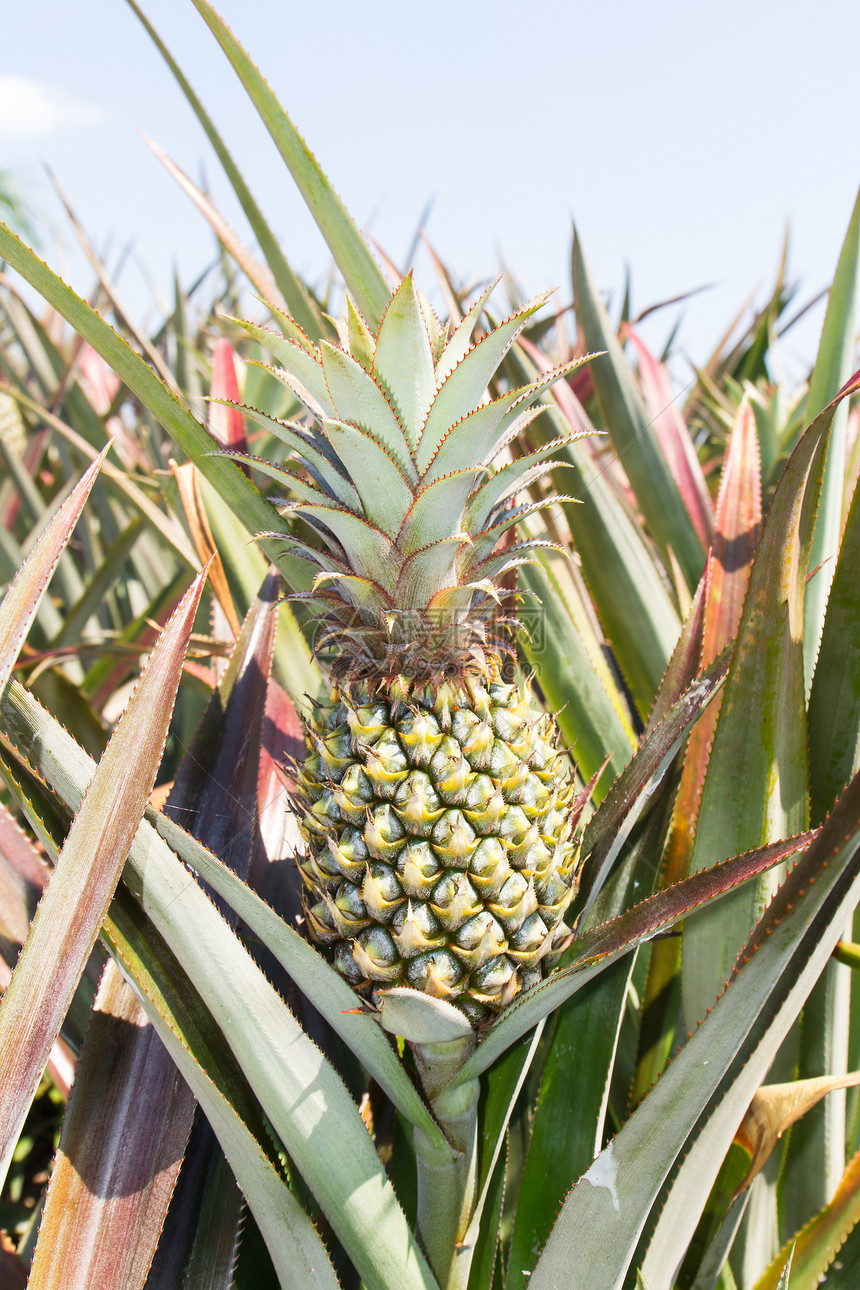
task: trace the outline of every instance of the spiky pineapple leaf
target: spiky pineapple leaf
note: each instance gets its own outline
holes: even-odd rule
[[[247,405],[238,405],[246,415],[271,432],[293,452],[301,456],[307,464],[311,474],[326,491],[334,501],[357,514],[361,512],[361,502],[357,492],[340,467],[335,465],[332,460],[304,435],[291,425],[276,418],[264,411]]]
[[[472,346],[474,332],[487,300],[502,278],[498,278],[480,294],[455,328],[450,338],[446,343],[436,363],[435,374],[437,384],[441,385],[447,378]]]
[[[276,238],[209,115],[179,66],[146,16],[134,0],[127,0],[164,59],[202,126],[227,176],[253,231],[279,289],[293,317],[313,339],[330,334],[330,326],[303,284],[292,271]]]
[[[344,422],[326,419],[323,423],[324,432],[346,468],[361,498],[364,514],[368,520],[394,541],[397,537],[402,524],[413,502],[413,492],[402,470],[389,450],[370,432]]]
[[[420,475],[426,472],[451,427],[462,419],[465,411],[473,411],[481,405],[488,382],[528,318],[548,300],[551,292],[537,297],[491,331],[468,350],[438,390],[423,425],[416,460]]]
[[[446,433],[422,477],[422,482],[428,484],[445,474],[474,465],[489,463],[517,427],[521,427],[522,414],[553,384],[569,375],[584,363],[590,361],[591,355],[587,355],[547,371],[539,380],[524,386],[520,386],[494,400],[479,407],[456,421]]]
[[[804,588],[804,667],[807,695],[812,682],[839,545],[845,476],[848,405],[844,403],[836,410],[830,427],[818,509],[815,519],[810,555],[810,569],[820,570]],[[855,352],[855,319],[860,279],[860,194],[859,190],[830,289],[818,352],[811,376],[806,406],[807,419],[812,420],[834,399],[851,374]]]
[[[379,440],[392,457],[411,484],[417,482],[416,470],[403,428],[382,389],[357,361],[340,349],[323,341],[320,348],[323,373],[339,419],[350,422],[362,428]]]
[[[466,501],[480,472],[474,467],[470,469],[463,469],[436,479],[418,492],[408,513],[404,518],[398,541],[398,547],[406,557],[449,536],[452,530],[461,528],[461,519]]]
[[[840,553],[831,588],[809,703],[809,729],[811,817],[816,822],[822,819],[845,783],[860,767],[860,488],[856,488],[848,514]]]
[[[436,380],[429,336],[410,271],[390,299],[378,331],[373,358],[373,377],[383,385],[394,402],[410,448],[414,452],[418,445],[420,431],[436,392]]]
[[[61,507],[48,523],[9,587],[0,606],[0,692],[11,674],[27,632],[35,616],[41,599],[62,552],[70,538],[92,488],[106,452],[106,447],[83,475]]]
[[[860,372],[810,425],[783,471],[759,541],[703,789],[690,870],[712,865],[729,853],[764,844],[808,827],[807,742],[802,649],[802,605],[812,527],[829,427],[839,401],[860,386]],[[736,896],[692,925],[683,942],[683,1000],[688,1031],[703,1016],[726,981],[739,948],[764,908],[773,884],[766,879]],[[749,722],[752,710],[758,715],[755,724]]]
[[[326,384],[318,349],[300,338],[282,334],[269,327],[236,317],[229,317],[229,321],[238,325],[278,362],[286,372],[297,381],[323,414],[331,416],[335,415],[335,408]],[[292,321],[281,316],[283,322]]]
[[[860,780],[855,780],[783,885],[747,945],[730,986],[646,1098],[569,1194],[529,1284],[547,1290],[562,1273],[573,1281],[585,1276],[594,1290],[614,1290],[623,1279],[663,1182],[707,1110],[701,1130],[683,1161],[696,1174],[677,1174],[659,1217],[658,1232],[640,1269],[648,1284],[668,1285],[696,1222],[743,1113],[830,954],[860,889]],[[695,1189],[678,1181],[695,1175]],[[723,1082],[731,1068],[733,1079]]]
[[[51,304],[106,361],[172,436],[235,511],[243,516],[248,527],[254,532],[271,534],[283,531],[284,526],[273,506],[266,501],[237,465],[212,453],[213,441],[178,398],[163,384],[139,355],[135,353],[103,319],[83,301],[2,224],[0,224],[0,255]],[[283,542],[269,536],[261,544],[292,587],[306,587],[307,571],[302,562],[284,553]]]
[[[650,422],[617,338],[585,262],[578,233],[574,228],[572,259],[575,304],[579,323],[587,349],[604,353],[592,362],[591,371],[599,404],[614,447],[621,459],[648,527],[664,554],[672,549],[692,593],[704,568],[705,552]]]
[[[221,46],[275,143],[325,239],[350,291],[371,327],[378,327],[389,297],[387,284],[365,241],[325,175],[267,83],[242,47],[207,0],[193,0],[195,6]]]
[[[147,801],[160,762],[187,644],[203,588],[204,574],[194,582],[156,644],[146,668],[95,772],[38,908],[9,986],[0,1005],[0,1083],[7,1092],[0,1120],[0,1176],[4,1179],[22,1126],[53,1043],[96,938]]]

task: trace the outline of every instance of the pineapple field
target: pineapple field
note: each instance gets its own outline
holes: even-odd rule
[[[278,241],[212,118],[143,10],[128,0],[202,125],[248,221],[244,239],[165,153],[160,157],[213,230],[214,261],[153,326],[137,326],[69,208],[95,276],[88,303],[6,224],[0,224],[0,1263],[0,1290],[221,1290],[808,1290],[860,1284],[860,720],[860,375],[856,343],[860,201],[845,216],[815,362],[801,383],[782,377],[779,342],[799,316],[784,260],[763,305],[714,326],[714,349],[681,396],[671,374],[676,333],[656,353],[626,296],[606,303],[574,230],[567,289],[526,300],[513,280],[466,282],[428,245],[428,281],[365,238],[250,56],[206,0],[192,2],[270,136],[325,240],[338,274],[323,291],[294,270],[298,249]]]

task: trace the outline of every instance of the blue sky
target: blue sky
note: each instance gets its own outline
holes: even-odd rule
[[[311,5],[272,0],[220,0],[219,10],[255,58],[355,217],[400,262],[427,201],[434,200],[426,233],[459,278],[476,282],[496,273],[502,259],[530,292],[556,284],[562,303],[570,299],[569,258],[573,218],[600,287],[618,293],[629,262],[636,309],[705,284],[717,285],[688,304],[681,339],[698,362],[753,290],[765,291],[773,278],[786,221],[792,232],[790,265],[806,299],[829,281],[860,182],[857,88],[860,6],[828,0],[818,4],[726,0],[718,6],[674,2],[581,4],[544,0],[443,0],[431,7],[387,0]],[[124,0],[33,0],[5,8],[0,49],[0,168],[14,170],[50,215],[64,249],[47,242],[46,253],[84,291],[91,280],[40,171],[47,161],[100,251],[135,248],[121,280],[121,293],[138,315],[146,314],[152,290],[169,291],[174,260],[187,282],[212,255],[209,230],[136,133],[140,126],[195,178],[204,172],[216,203],[242,232],[243,220],[199,127],[153,45]],[[264,130],[190,0],[140,0],[217,121],[297,269],[320,282],[328,269],[328,255]],[[814,356],[820,310],[785,343],[789,370]],[[670,329],[668,314],[650,331],[655,343]],[[425,286],[433,281],[426,259],[417,266]]]

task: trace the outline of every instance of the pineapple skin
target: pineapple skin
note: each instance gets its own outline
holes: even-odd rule
[[[328,703],[317,705],[307,728],[312,750],[299,777],[309,853],[302,863],[305,915],[311,937],[332,949],[335,966],[359,992],[373,1001],[379,990],[405,985],[449,1000],[477,1026],[491,1019],[523,990],[537,984],[554,963],[569,933],[563,917],[578,887],[578,849],[571,837],[571,784],[556,745],[557,731],[550,715],[534,713],[523,690],[503,681],[492,660],[489,671],[416,686],[399,679],[392,684],[366,681],[334,688]]]

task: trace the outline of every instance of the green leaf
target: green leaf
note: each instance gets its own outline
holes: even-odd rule
[[[625,707],[585,612],[575,617],[578,608],[585,608],[572,581],[566,557],[548,550],[539,553],[539,565],[523,565],[519,572],[520,584],[538,599],[535,605],[530,597],[525,599],[518,615],[525,629],[520,638],[521,646],[535,672],[549,708],[554,712],[564,743],[570,748],[585,781],[589,780],[609,758],[607,773],[597,785],[594,800],[599,803],[609,782],[619,774],[635,749],[635,739]]]
[[[240,515],[251,532],[263,534],[283,533],[286,527],[274,507],[264,498],[238,466],[221,454],[213,453],[214,442],[182,403],[158,378],[147,365],[100,316],[80,299],[4,226],[0,223],[0,255],[46,299],[105,360],[172,436],[219,492],[222,498]],[[305,563],[285,554],[283,541],[270,536],[261,540],[261,545],[292,586],[304,586],[307,570]]]
[[[351,293],[363,315],[374,330],[378,327],[390,295],[388,286],[365,241],[302,138],[255,65],[207,0],[192,1],[220,44],[277,147],[324,237]]]
[[[413,493],[402,470],[389,450],[370,432],[342,422],[326,419],[323,424],[325,433],[347,470],[360,496],[365,516],[393,540],[397,538],[402,524],[413,502]]]
[[[445,1141],[375,1019],[369,1015],[355,1012],[356,997],[352,989],[327,961],[202,844],[188,834],[166,815],[150,810],[148,817],[163,837],[177,852],[231,907],[278,960],[310,1001],[354,1052],[404,1116],[424,1133],[442,1155],[450,1152]]]
[[[127,0],[162,55],[198,119],[220,161],[256,237],[279,289],[294,319],[312,339],[317,340],[321,336],[330,334],[330,327],[304,285],[295,275],[287,262],[279,243],[247,186],[215,126],[187,79],[148,19],[134,0]]]
[[[461,421],[465,414],[480,407],[487,385],[509,348],[529,317],[545,303],[551,293],[545,293],[530,302],[483,337],[466,353],[441,386],[430,408],[422,429],[416,459],[419,472],[424,475],[451,428]]]
[[[860,491],[859,487],[854,494],[846,522],[840,555],[833,579],[809,703],[809,734],[811,817],[815,822],[821,821],[846,782],[860,767]]]
[[[107,449],[106,447],[96,460],[88,469],[60,508],[47,525],[5,594],[0,611],[0,693],[9,678],[40,601],[61,554],[70,538],[92,488]]]
[[[839,399],[818,416],[800,441],[781,477],[759,541],[705,780],[690,871],[709,867],[729,854],[762,845],[808,827],[807,742],[802,649],[802,606],[812,524],[829,428]],[[696,921],[685,935],[683,953],[683,999],[687,1029],[692,1030],[723,987],[750,927],[756,923],[772,891],[773,880],[763,879]],[[860,378],[840,392],[841,399],[860,385]]]
[[[810,554],[810,570],[820,570],[806,585],[804,603],[804,664],[807,694],[812,681],[836,559],[839,549],[843,494],[844,490],[848,411],[847,401],[836,411],[830,429],[818,511],[816,515]],[[855,350],[855,318],[860,275],[860,195],[859,191],[830,289],[816,362],[812,372],[806,406],[807,420],[815,417],[834,399],[851,374]]]
[[[655,1287],[669,1284],[746,1107],[828,958],[860,889],[860,780],[854,780],[822,831],[786,880],[750,940],[731,984],[647,1097],[572,1190],[529,1282],[531,1290],[547,1290],[563,1278],[568,1285],[584,1280],[592,1290],[614,1290],[624,1279],[653,1205],[671,1168],[685,1148],[684,1164],[659,1215],[658,1229],[640,1272]],[[690,1135],[698,1128],[698,1136],[689,1148]]]
[[[608,432],[630,482],[647,525],[668,562],[667,551],[673,551],[691,592],[696,586],[704,568],[705,551],[667,463],[618,340],[586,265],[578,235],[574,228],[572,259],[575,302],[578,322],[586,349],[605,352],[593,360],[591,370],[596,394]]]
[[[49,1054],[97,935],[143,813],[160,762],[187,645],[204,583],[203,573],[194,582],[159,639],[88,788],[38,908],[9,987],[0,1004],[0,1087],[7,1091],[0,1118],[0,1177],[5,1178],[13,1150]]]
[[[426,415],[436,393],[436,381],[429,338],[410,271],[390,300],[380,326],[373,361],[374,376],[387,390],[393,401],[411,449],[415,452]]]

